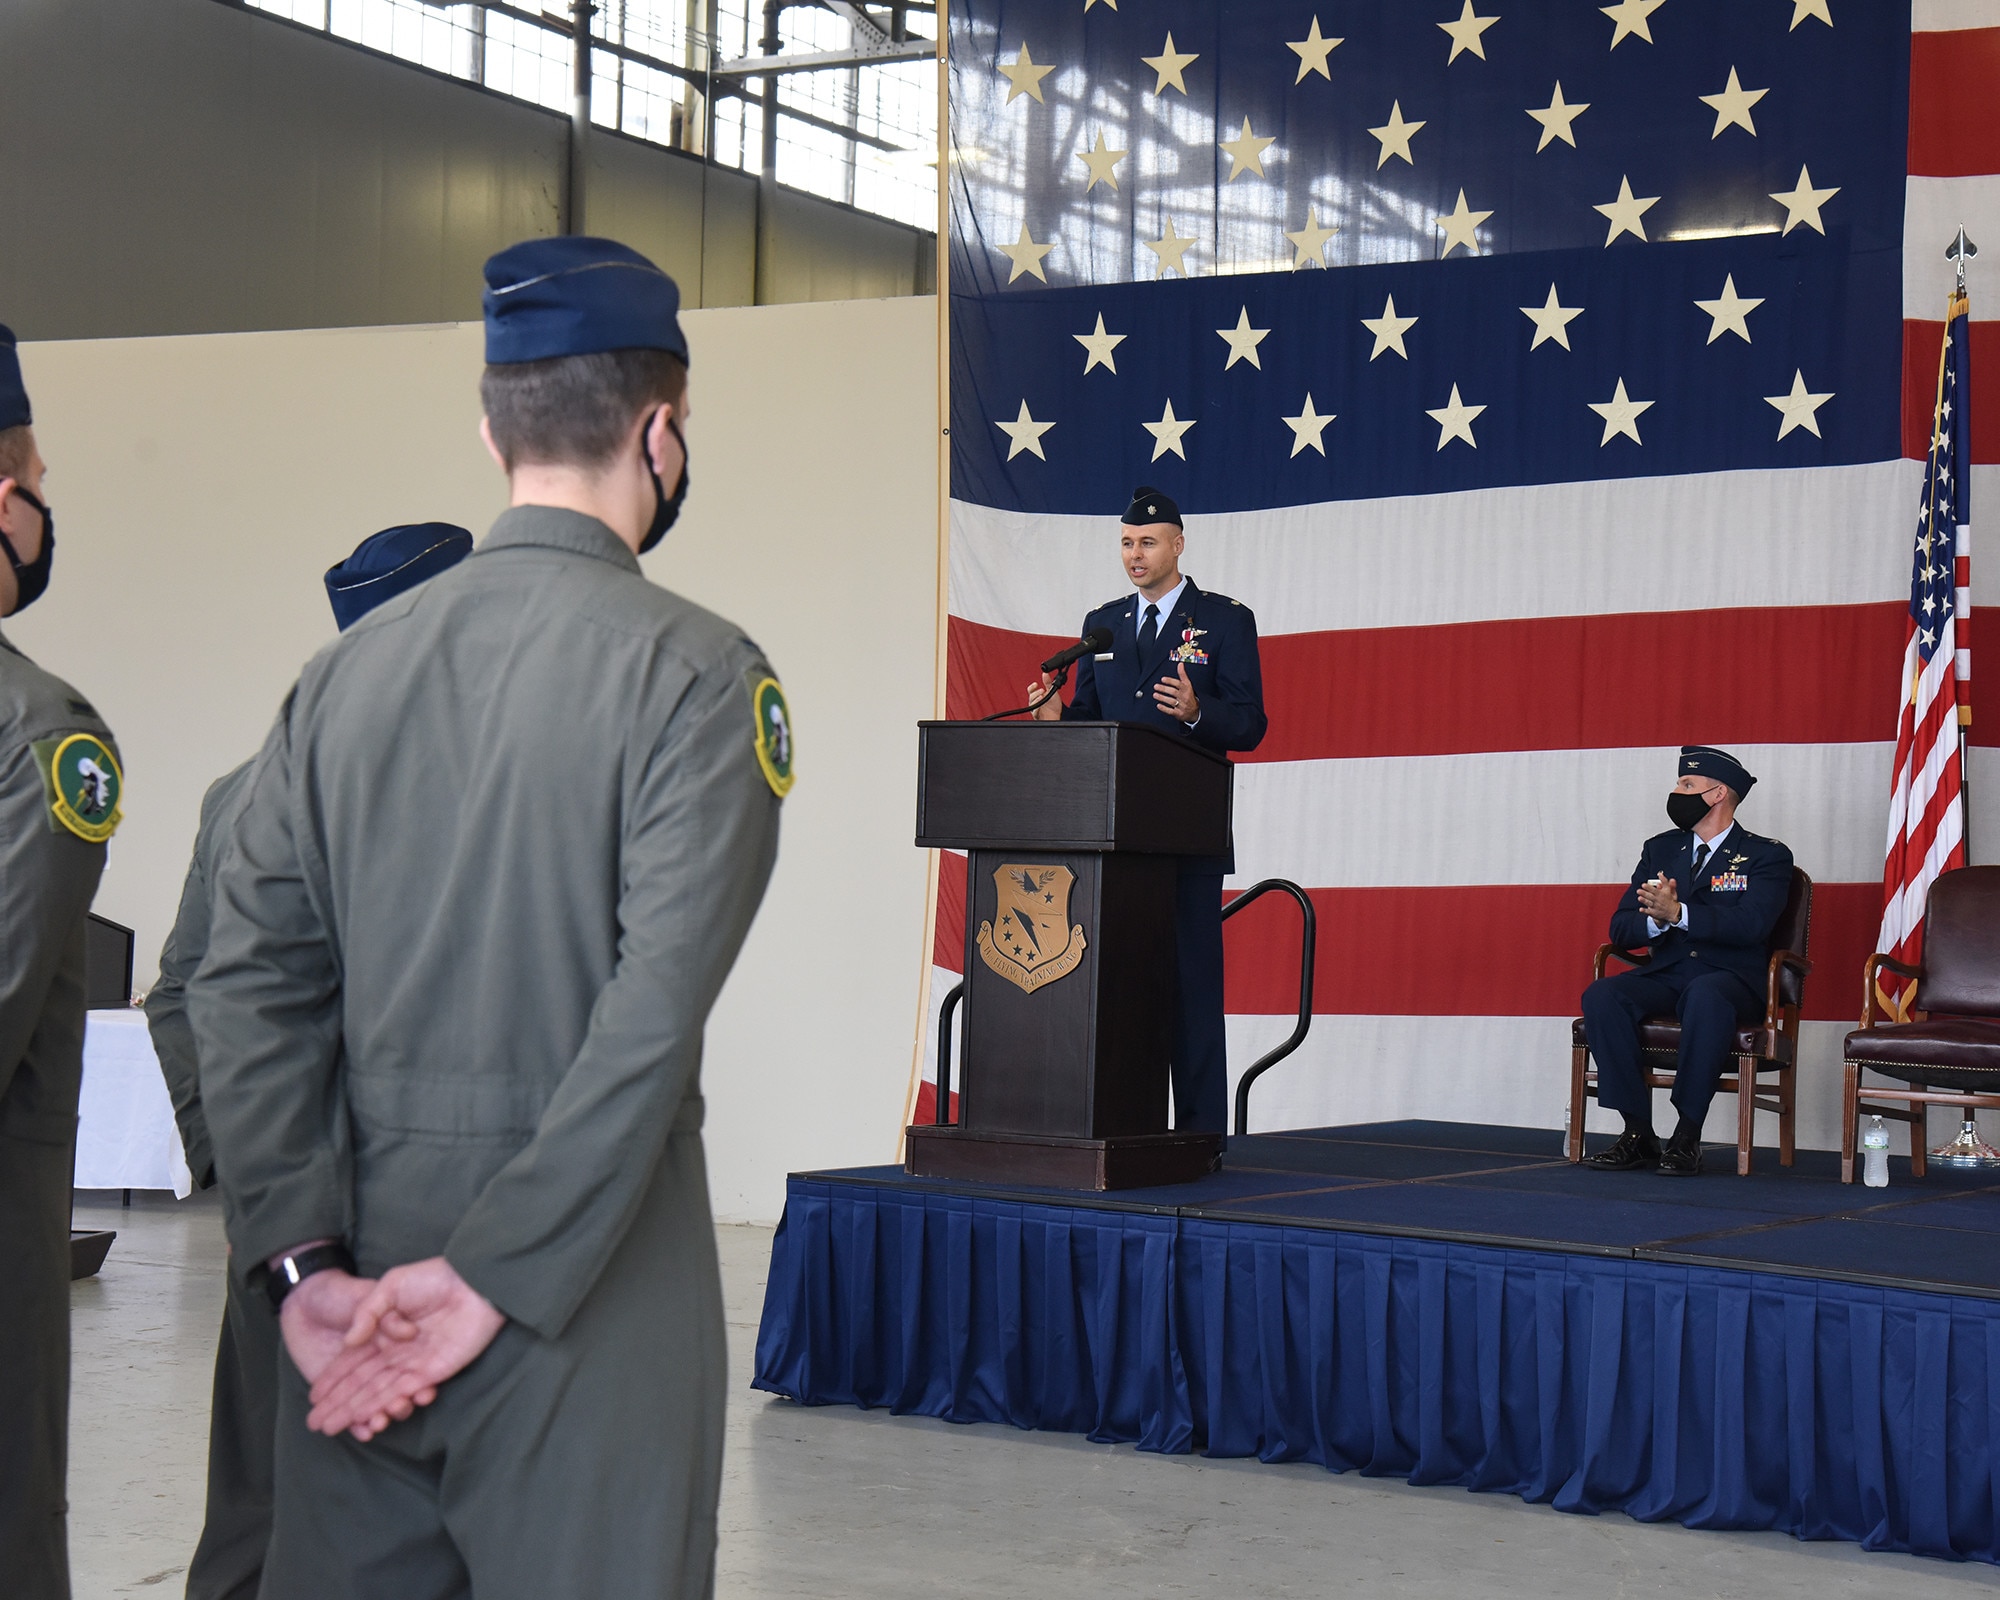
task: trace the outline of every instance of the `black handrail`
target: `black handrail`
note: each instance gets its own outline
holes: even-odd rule
[[[1302,915],[1302,954],[1299,1007],[1296,1025],[1290,1037],[1248,1068],[1237,1083],[1235,1099],[1235,1135],[1246,1136],[1249,1091],[1255,1079],[1296,1050],[1306,1037],[1312,1020],[1316,939],[1316,914],[1306,891],[1293,881],[1275,878],[1260,881],[1224,906],[1221,916],[1225,921],[1269,891],[1282,891],[1296,900]]]
[[[934,1117],[935,1126],[948,1126],[951,1074],[951,1048],[953,1015],[963,996],[965,985],[962,979],[945,996],[940,1008]]]

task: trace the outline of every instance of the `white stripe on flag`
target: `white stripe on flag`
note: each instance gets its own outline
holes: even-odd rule
[[[1914,0],[1912,15],[1912,32],[1953,31],[2000,27],[2000,0]]]
[[[1260,1078],[1251,1091],[1249,1126],[1253,1132],[1417,1119],[1551,1129],[1549,1156],[1559,1155],[1559,1134],[1568,1104],[1570,1018],[1358,1016],[1318,1016],[1303,1046]],[[1841,1088],[1840,1048],[1852,1022],[1802,1022],[1798,1079],[1798,1139],[1804,1148],[1838,1149]],[[1279,1016],[1232,1016],[1227,1025],[1233,1127],[1235,1080],[1256,1058],[1286,1038],[1293,1019]],[[1735,1143],[1735,1098],[1720,1094],[1711,1109],[1705,1136],[1714,1143]],[[1777,1171],[1775,1117],[1763,1113],[1757,1118],[1760,1167]],[[1592,1107],[1585,1125],[1592,1133],[1614,1130],[1619,1120]],[[1672,1120],[1662,1095],[1657,1110]],[[1589,976],[1579,973],[1579,994]]]
[[[1669,829],[1663,806],[1677,769],[1675,749],[1623,748],[1244,764],[1237,768],[1234,814],[1239,888],[1266,876],[1282,876],[1315,888],[1624,883],[1632,872],[1644,839]],[[1855,798],[1883,792],[1895,750],[1885,743],[1740,746],[1734,751],[1759,781],[1742,812],[1743,827],[1787,843],[1800,867],[1821,882],[1875,882],[1883,875],[1883,846],[1876,813]]]
[[[1844,467],[1754,471],[1506,488],[1207,515],[1191,513],[1184,567],[1203,588],[1234,596],[1253,609],[1265,634],[1592,614],[1727,607],[1867,603],[1903,598],[1910,592],[1908,546],[1884,532],[1904,527],[1922,486],[1922,463],[1901,460]],[[950,612],[975,623],[1043,635],[1068,635],[1087,611],[1130,591],[1117,558],[1116,511],[1097,517],[1013,513],[954,500],[951,507]]]
[[[2000,238],[2000,174],[1946,178],[1910,176],[1907,180],[1904,228],[1903,298],[1904,318],[1939,323],[1945,319],[1947,300],[1955,285],[1955,266],[1942,254],[1962,223],[1975,244],[1989,237]],[[2000,308],[1989,295],[1973,301],[1974,320],[2000,318]],[[1936,345],[1926,351],[1926,373],[1935,374]]]

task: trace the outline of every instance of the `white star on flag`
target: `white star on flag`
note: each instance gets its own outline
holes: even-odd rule
[[[1567,308],[1560,305],[1556,286],[1551,282],[1546,302],[1541,306],[1526,306],[1519,308],[1535,324],[1535,333],[1530,347],[1532,351],[1546,341],[1556,342],[1566,350],[1571,349],[1567,334],[1567,324],[1583,313],[1583,308]]]
[[[1316,14],[1312,19],[1306,40],[1286,43],[1288,48],[1298,55],[1300,63],[1295,83],[1302,83],[1308,72],[1314,72],[1331,82],[1327,59],[1330,51],[1345,41],[1341,37],[1327,38],[1321,34],[1319,21]]]
[[[1398,317],[1392,294],[1386,297],[1384,313],[1377,319],[1361,318],[1362,325],[1374,335],[1374,344],[1370,357],[1371,362],[1386,350],[1392,350],[1407,361],[1408,353],[1404,345],[1404,335],[1418,320],[1416,316]]]
[[[1462,401],[1458,387],[1454,382],[1446,407],[1427,409],[1426,414],[1440,425],[1440,436],[1436,449],[1441,452],[1447,442],[1455,438],[1461,439],[1473,448],[1477,448],[1471,424],[1488,407],[1484,405],[1470,406]]]
[[[1399,100],[1392,102],[1392,114],[1387,124],[1367,130],[1380,142],[1381,149],[1377,165],[1379,170],[1393,154],[1409,164],[1414,165],[1410,147],[1411,137],[1427,124],[1423,121],[1407,122],[1402,117]]]
[[[1097,133],[1094,149],[1087,151],[1078,151],[1075,158],[1085,163],[1089,173],[1086,194],[1100,182],[1107,182],[1115,191],[1119,187],[1115,172],[1116,164],[1129,153],[1125,149],[1108,149],[1104,132],[1100,129]]]
[[[1253,133],[1249,119],[1246,115],[1236,139],[1219,142],[1219,148],[1229,154],[1232,162],[1232,170],[1228,181],[1232,182],[1246,170],[1260,177],[1265,176],[1262,161],[1263,151],[1276,141],[1274,137],[1259,137]]]
[[[1645,212],[1657,203],[1659,197],[1634,197],[1627,177],[1621,176],[1619,194],[1615,200],[1592,208],[1607,218],[1609,225],[1606,241],[1607,247],[1623,233],[1630,233],[1645,242],[1647,238],[1642,219]]]
[[[1171,33],[1168,32],[1160,56],[1141,58],[1143,63],[1156,71],[1157,80],[1154,92],[1157,97],[1170,85],[1186,95],[1187,91],[1183,75],[1185,68],[1199,58],[1197,53],[1181,53],[1176,51]]]
[[[1326,453],[1322,436],[1326,425],[1336,417],[1334,413],[1316,414],[1312,397],[1308,391],[1301,415],[1282,419],[1295,432],[1291,456],[1295,457],[1308,447],[1325,457]]]
[[[1526,113],[1541,125],[1542,133],[1536,148],[1538,154],[1554,139],[1559,139],[1576,149],[1573,125],[1575,118],[1589,108],[1589,103],[1568,104],[1564,102],[1561,82],[1557,80],[1550,105],[1545,109],[1527,108]]]
[[[1829,0],[1793,0],[1794,10],[1789,29],[1795,30],[1801,23],[1809,18],[1816,18],[1832,28],[1833,22],[1829,8]]]
[[[1765,302],[1762,297],[1741,297],[1733,284],[1733,274],[1726,274],[1725,283],[1718,298],[1711,300],[1698,300],[1694,303],[1711,317],[1712,325],[1706,343],[1711,344],[1725,332],[1735,333],[1747,343],[1752,342],[1747,326],[1747,314]]]
[[[1269,335],[1270,329],[1255,329],[1250,326],[1246,306],[1240,309],[1239,323],[1233,328],[1215,330],[1229,346],[1229,357],[1225,364],[1225,372],[1241,360],[1247,360],[1252,366],[1262,370],[1257,346]]]
[[[1027,401],[1023,399],[1016,419],[1011,422],[996,419],[995,425],[1008,435],[1010,443],[1007,459],[1011,461],[1024,451],[1046,460],[1040,441],[1043,434],[1054,426],[1054,422],[1038,422],[1032,418]]]
[[[1778,435],[1780,441],[1797,428],[1805,428],[1817,437],[1822,437],[1816,416],[1817,409],[1833,397],[1832,393],[1811,393],[1806,390],[1801,370],[1795,369],[1794,382],[1789,393],[1785,395],[1764,397],[1768,403],[1780,412],[1783,419]]]
[[[1702,95],[1697,98],[1715,111],[1716,117],[1711,139],[1717,138],[1729,126],[1740,126],[1755,137],[1756,131],[1750,110],[1769,93],[1768,89],[1745,90],[1741,85],[1737,69],[1732,65],[1725,88],[1714,95]]]
[[[1666,0],[1619,0],[1616,4],[1599,7],[1600,11],[1614,22],[1615,26],[1610,48],[1615,49],[1627,36],[1636,36],[1650,44],[1654,42],[1650,33],[1649,17],[1664,4]]]
[[[1587,403],[1589,408],[1603,420],[1604,426],[1600,446],[1608,445],[1612,438],[1621,434],[1629,438],[1636,444],[1643,444],[1637,426],[1637,418],[1655,403],[1651,401],[1635,401],[1629,398],[1623,378],[1617,380],[1614,394],[1610,401],[1602,403]]]
[[[1106,333],[1102,313],[1098,313],[1094,333],[1071,335],[1089,354],[1083,373],[1087,374],[1100,364],[1115,374],[1116,370],[1113,353],[1117,345],[1125,340],[1127,335]]]
[[[1456,206],[1451,213],[1440,214],[1437,221],[1444,234],[1445,245],[1439,259],[1449,256],[1453,248],[1463,247],[1470,253],[1476,253],[1476,229],[1494,214],[1492,210],[1473,211],[1468,208],[1463,188],[1458,191]]]
[[[1181,237],[1176,234],[1172,220],[1169,216],[1165,220],[1163,237],[1155,241],[1142,241],[1158,258],[1157,277],[1164,277],[1169,269],[1178,271],[1185,279],[1188,275],[1183,258],[1186,251],[1195,240],[1194,236]]]
[[[1032,240],[1028,227],[1023,222],[1018,240],[1013,245],[1001,244],[996,246],[997,250],[1008,257],[1013,264],[1008,280],[1010,284],[1026,272],[1046,283],[1047,279],[1041,261],[1054,247],[1053,243],[1039,244]]]
[[[1837,187],[1820,189],[1813,186],[1808,168],[1802,164],[1796,187],[1792,191],[1772,192],[1769,197],[1787,208],[1787,217],[1781,232],[1787,234],[1802,223],[1825,235],[1820,215],[1820,209],[1825,202],[1841,190]]]
[[[1308,219],[1300,230],[1286,232],[1284,236],[1295,248],[1294,270],[1313,265],[1325,266],[1323,251],[1326,242],[1338,231],[1336,227],[1322,227],[1317,223],[1316,207],[1309,205]]]
[[[1461,53],[1468,51],[1485,60],[1482,39],[1483,32],[1499,20],[1499,16],[1481,17],[1475,15],[1473,0],[1464,0],[1462,13],[1456,21],[1435,24],[1451,38],[1452,45],[1447,64],[1454,62]]]
[[[1011,85],[1005,103],[1010,104],[1022,94],[1031,95],[1037,102],[1044,103],[1041,85],[1042,78],[1055,69],[1053,64],[1038,65],[1032,61],[1027,43],[1023,41],[1015,61],[998,63],[998,69]]]
[[[1197,419],[1176,419],[1170,397],[1164,407],[1162,419],[1158,422],[1145,422],[1140,425],[1154,436],[1155,446],[1150,459],[1156,461],[1169,451],[1185,460],[1186,456],[1182,441],[1187,430],[1194,426]]]

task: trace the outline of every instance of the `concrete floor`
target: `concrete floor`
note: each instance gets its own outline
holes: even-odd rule
[[[751,1392],[746,1385],[769,1252],[768,1228],[720,1228],[733,1369],[718,1592],[722,1598],[1007,1596],[1011,1600],[1231,1594],[1232,1600],[1351,1592],[1473,1600],[1506,1597],[1755,1596],[1759,1600],[1840,1600],[1893,1593],[1901,1600],[2000,1592],[2000,1572],[1757,1534],[1719,1534],[1556,1513],[1509,1498],[1329,1474],[1318,1467],[1147,1455],[1080,1439],[831,1408],[807,1410]],[[113,1197],[80,1200],[77,1225],[115,1227],[121,1234],[101,1275],[76,1285],[71,1538],[77,1600],[179,1595],[201,1518],[208,1387],[221,1298],[222,1227],[212,1194],[183,1202],[143,1196],[126,1212]]]

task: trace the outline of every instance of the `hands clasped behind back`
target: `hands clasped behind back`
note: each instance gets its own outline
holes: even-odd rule
[[[376,1281],[329,1269],[309,1277],[287,1296],[279,1319],[289,1355],[312,1388],[308,1427],[332,1437],[346,1430],[363,1442],[435,1400],[439,1387],[484,1352],[507,1318],[467,1284],[442,1256],[394,1267]]]

